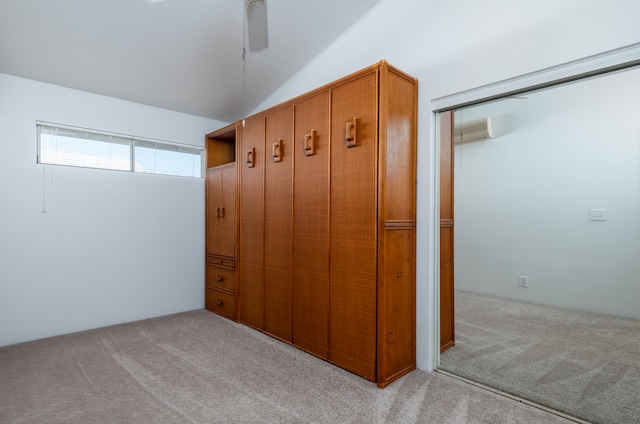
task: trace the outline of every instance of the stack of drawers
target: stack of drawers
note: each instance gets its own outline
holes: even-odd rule
[[[236,302],[235,279],[235,260],[208,255],[207,259],[205,301],[205,308],[211,311],[227,317],[234,320],[236,319]]]

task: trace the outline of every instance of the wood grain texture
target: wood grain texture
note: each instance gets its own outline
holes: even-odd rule
[[[236,199],[235,164],[231,163],[207,169],[206,174],[206,248],[207,254],[220,255],[230,257],[235,257],[236,239]]]
[[[453,273],[453,227],[441,226],[440,229],[440,336],[440,348],[442,352],[455,345],[454,306]]]
[[[265,332],[288,342],[292,341],[292,299],[293,213],[293,165],[293,105],[265,116],[265,140],[266,148],[265,169],[264,234],[265,238],[264,253],[264,281]],[[277,162],[273,160],[272,147],[275,142],[281,145],[281,161]]]
[[[415,80],[408,80],[394,72],[387,71],[382,73],[381,82],[386,86],[381,90],[380,109],[380,155],[382,159],[380,165],[380,179],[385,183],[379,185],[379,189],[385,191],[380,195],[381,203],[381,219],[386,221],[395,220],[416,221],[416,143],[415,138],[417,122],[417,97]],[[387,186],[394,189],[386,190]]]
[[[250,149],[255,149],[255,159],[254,166],[249,168],[242,161],[238,164],[240,171],[240,217],[239,240],[239,279],[240,283],[239,316],[240,321],[257,329],[264,330],[264,159],[265,155],[264,140],[264,119],[260,117],[256,119],[247,120],[241,132],[240,151],[244,160],[244,153]]]
[[[380,252],[380,262],[384,269],[383,274],[379,276],[379,283],[378,287],[379,295],[384,291],[384,296],[379,296],[378,311],[378,385],[382,387],[414,369],[416,365],[415,302],[415,229],[395,229],[384,232],[384,252]]]
[[[330,347],[329,360],[334,363],[372,380],[376,379],[376,305],[377,237],[377,73],[370,74],[332,90],[331,109],[332,141],[331,151],[330,232],[330,282]],[[345,139],[345,123],[355,117],[357,121],[357,136],[356,147],[347,149]]]
[[[236,176],[236,165],[234,163],[220,167],[221,181],[220,205],[219,232],[220,236],[219,245],[219,254],[224,256],[235,257],[236,243]]]
[[[454,188],[453,171],[453,139],[452,135],[453,123],[453,111],[440,113],[440,227],[440,347],[441,353],[455,344],[454,303],[454,215],[453,192]]]
[[[246,119],[245,126],[237,126],[237,162],[239,234],[236,277],[239,320],[244,323],[373,381],[384,387],[415,368],[415,274],[417,81],[383,61]],[[217,268],[227,268],[233,273],[234,258],[208,254],[208,309],[221,309],[224,303],[212,303],[213,291],[231,293],[219,280],[212,280]],[[272,158],[273,144],[277,142],[282,154],[275,162]],[[245,163],[248,150],[252,157],[250,168]],[[309,133],[312,137],[312,148],[307,148]]]
[[[232,124],[208,134],[205,137],[205,143],[206,167],[210,168],[226,164],[235,162],[235,157],[237,124]]]
[[[206,252],[210,254],[220,255],[220,229],[219,210],[221,201],[222,185],[222,176],[219,168],[210,168],[206,170],[205,185],[205,199],[206,210],[205,214],[206,230]]]
[[[379,84],[379,129],[378,223],[377,340],[377,383],[380,388],[416,368],[415,290],[416,170],[417,88],[416,80],[387,66],[381,66]]]
[[[453,197],[453,142],[452,138],[453,124],[453,112],[449,111],[440,113],[440,141],[439,139],[440,147],[440,219],[443,220],[447,219],[454,220]]]
[[[237,255],[237,245],[236,240],[238,221],[236,213],[237,209],[235,152],[236,146],[237,124],[233,124],[206,135],[205,140],[206,163],[207,167],[205,178],[205,187],[206,256],[205,283],[205,308],[233,320],[237,320],[237,310],[235,260]]]
[[[329,105],[330,100],[328,91],[314,96],[295,105],[295,143],[294,198],[294,230],[293,234],[294,252],[293,258],[294,272],[293,297],[293,343],[298,347],[327,360],[329,352],[329,189]],[[311,156],[305,155],[303,143],[305,134],[315,129],[315,154]]]

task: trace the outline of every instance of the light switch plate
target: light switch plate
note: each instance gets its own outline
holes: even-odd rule
[[[589,212],[589,220],[592,221],[606,221],[607,219],[607,210],[605,209],[590,209]]]

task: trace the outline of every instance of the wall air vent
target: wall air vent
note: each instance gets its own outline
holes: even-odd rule
[[[454,126],[454,143],[456,144],[482,140],[493,137],[492,121],[490,116],[486,118],[467,122]]]

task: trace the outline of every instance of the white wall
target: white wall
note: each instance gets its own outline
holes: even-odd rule
[[[168,111],[6,75],[0,73],[0,346],[71,332],[200,308],[204,306],[204,181],[196,179],[66,167],[36,165],[36,120],[202,146],[205,134],[225,124],[217,121]],[[46,213],[43,213],[43,190]]]
[[[463,123],[488,116],[493,118],[495,138],[457,145],[455,149],[455,280],[457,289],[550,305],[640,319],[640,138],[640,69],[630,70],[456,111],[456,120]],[[608,221],[589,221],[589,209],[607,209]],[[519,288],[518,275],[529,276],[529,288]]]
[[[419,98],[418,175],[417,359],[419,369],[433,369],[435,355],[434,262],[435,158],[430,103],[433,99],[624,46],[640,41],[640,26],[636,23],[640,12],[640,2],[633,0],[563,0],[518,1],[506,0],[454,0],[445,2],[433,0],[385,0],[346,34],[312,61],[255,110],[278,103],[383,59],[420,79]]]

